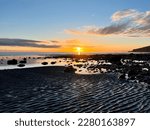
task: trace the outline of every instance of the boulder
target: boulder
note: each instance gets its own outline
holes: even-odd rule
[[[21,64],[23,63],[16,65],[19,67],[24,67],[25,65],[26,64]]]
[[[15,65],[19,62],[15,59],[11,59],[13,60],[8,60],[7,63],[7,65]]]
[[[56,64],[56,61],[54,62],[54,61],[50,63],[52,64]]]
[[[44,65],[48,65],[48,62],[43,62],[40,64]]]

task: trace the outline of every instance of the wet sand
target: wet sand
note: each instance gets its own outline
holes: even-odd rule
[[[81,75],[73,73],[64,73],[64,67],[60,67],[54,66],[55,67],[50,67],[28,68],[24,69],[4,70],[0,70],[0,112],[6,112],[31,113],[29,112],[38,113],[44,113],[42,112],[51,113],[57,113],[61,112],[65,113],[76,112],[124,112],[150,112],[150,89],[148,84],[137,83],[129,81],[123,80],[118,80],[116,73],[108,73],[93,75]]]

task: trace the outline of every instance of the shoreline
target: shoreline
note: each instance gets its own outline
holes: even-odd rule
[[[10,113],[53,113],[80,113],[84,112],[105,113],[111,112],[118,113],[136,113],[138,112],[149,113],[150,111],[150,63],[149,59],[150,55],[139,55],[131,54],[129,55],[103,55],[86,57],[82,56],[77,56],[74,58],[63,57],[60,61],[60,57],[51,59],[50,57],[40,58],[34,59],[30,58],[24,60],[23,62],[31,60],[40,60],[35,62],[41,65],[36,67],[28,68],[0,70],[0,112],[3,113],[9,112]],[[82,72],[85,68],[88,72],[88,74],[76,74],[76,72]],[[79,69],[73,68],[75,67]]]

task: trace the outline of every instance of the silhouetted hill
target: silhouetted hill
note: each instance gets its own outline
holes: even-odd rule
[[[144,47],[131,50],[133,51],[131,52],[150,52],[150,46],[148,46]]]

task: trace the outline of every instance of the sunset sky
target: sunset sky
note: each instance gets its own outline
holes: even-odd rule
[[[42,52],[69,52],[74,53],[78,51],[77,48],[80,47],[81,49],[81,53],[86,52],[126,52],[132,50],[132,49],[150,45],[150,0],[0,0],[0,52]]]

